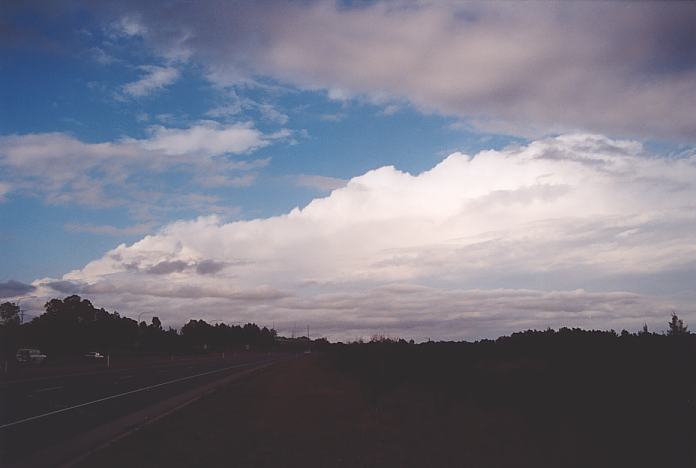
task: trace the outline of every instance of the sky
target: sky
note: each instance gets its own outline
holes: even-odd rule
[[[417,340],[490,338],[529,328],[567,327],[664,331],[671,312],[696,325],[696,17],[696,4],[688,2],[561,2],[297,1],[68,2],[24,1],[5,5],[0,27],[0,300],[18,302],[29,317],[39,315],[48,299],[78,293],[100,307],[146,321],[157,315],[166,326],[180,326],[191,318],[273,326],[285,335],[309,326],[313,335],[344,341],[378,334]]]

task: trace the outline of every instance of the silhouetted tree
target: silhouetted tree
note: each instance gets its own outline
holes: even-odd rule
[[[6,302],[1,304],[0,305],[0,324],[5,325],[20,325],[20,307],[16,303]]]
[[[105,310],[95,308],[91,302],[76,295],[61,299],[52,299],[45,304],[46,312],[30,322],[22,326],[24,344],[41,347],[50,353],[67,354],[81,353],[90,350],[96,350],[105,351],[116,348],[126,348],[133,345],[138,336],[137,322],[133,320]]]
[[[649,331],[648,328],[647,323],[644,323],[642,330],[639,334],[645,336],[649,335]]]
[[[669,327],[667,334],[671,336],[676,336],[688,334],[688,328],[683,322],[683,320],[679,319],[675,312],[672,312],[671,319],[668,323]]]
[[[3,359],[9,359],[15,352],[19,342],[21,329],[20,324],[20,309],[18,305],[14,303],[6,302],[0,305],[0,353]]]

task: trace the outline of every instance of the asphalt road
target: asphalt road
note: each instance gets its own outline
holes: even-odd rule
[[[123,417],[221,379],[279,359],[278,355],[250,355],[240,354],[236,356],[176,360],[119,368],[105,369],[103,365],[77,367],[62,375],[39,375],[0,382],[0,465],[16,463],[52,446],[67,443],[83,434]]]

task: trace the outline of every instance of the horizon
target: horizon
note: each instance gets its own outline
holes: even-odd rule
[[[623,330],[590,329],[581,327],[537,328],[522,329],[494,337],[480,337],[473,339],[434,340],[429,337],[418,341],[408,336],[395,336],[381,332],[366,336],[356,336],[345,339],[340,338],[332,340],[324,336],[311,336],[310,327],[306,325],[307,334],[302,334],[305,328],[296,324],[290,329],[290,336],[279,334],[274,324],[270,326],[253,322],[235,322],[227,323],[218,319],[209,323],[203,318],[189,318],[181,324],[163,324],[158,316],[132,318],[103,308],[84,297],[73,295],[62,298],[52,298],[46,304],[46,311],[36,316],[27,316],[18,304],[2,302],[5,324],[26,325],[30,328],[36,324],[30,323],[48,313],[44,319],[51,315],[60,314],[61,307],[68,304],[68,299],[78,298],[80,304],[88,303],[92,312],[101,311],[118,318],[131,320],[139,328],[154,328],[160,333],[183,335],[185,329],[195,323],[214,328],[222,327],[244,329],[251,326],[260,331],[271,332],[276,342],[280,340],[306,340],[312,342],[323,342],[331,344],[398,343],[418,344],[435,343],[465,343],[496,342],[501,339],[511,338],[517,335],[524,335],[544,333],[565,333],[612,334],[615,338],[650,336],[687,336],[692,334],[687,325],[674,311],[670,314],[671,320],[666,322],[667,326],[664,330],[651,330],[645,322],[639,331]],[[125,346],[122,342],[116,346]]]

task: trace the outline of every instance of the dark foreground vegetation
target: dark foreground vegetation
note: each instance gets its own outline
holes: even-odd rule
[[[152,317],[149,323],[122,316],[117,312],[111,313],[102,308],[97,308],[88,300],[74,294],[62,300],[54,298],[45,304],[45,313],[26,323],[21,323],[19,307],[12,303],[0,303],[0,338],[2,358],[13,359],[17,348],[38,348],[49,356],[49,361],[53,358],[65,356],[78,356],[90,351],[96,351],[106,354],[137,354],[156,353],[165,354],[216,351],[247,347],[266,350],[275,345],[276,331],[250,323],[240,326],[221,323],[211,324],[201,320],[190,320],[180,329],[164,328],[158,316]]]
[[[696,338],[674,314],[666,334],[651,333],[646,329],[638,333],[568,329],[522,332],[497,339],[474,342],[433,342],[418,344],[376,337],[369,342],[344,344],[315,340],[313,353],[282,364],[244,384],[225,389],[139,432],[89,459],[86,466],[366,466],[692,467],[696,465]],[[132,349],[164,349],[168,346],[200,347],[203,343],[218,347],[252,343],[271,348],[281,340],[272,332],[250,325],[237,328],[191,321],[180,331],[162,330],[158,323],[131,325],[126,319],[100,311],[93,321],[72,320],[84,333],[70,349],[99,346],[121,347],[123,342],[97,334],[102,320],[125,324],[121,335]],[[67,333],[63,315],[87,302],[74,296],[47,304],[47,313],[22,327],[40,346],[61,346],[53,335]],[[88,343],[90,332],[103,338]]]
[[[696,467],[696,335],[680,332],[664,335],[643,332],[636,334],[562,329],[518,333],[492,341],[472,343],[427,343],[416,346],[390,341],[378,341],[362,345],[335,345],[328,356],[333,366],[359,381],[371,402],[380,405],[407,389],[414,397],[442,400],[441,411],[447,412],[451,403],[468,405],[501,418],[500,423],[481,421],[484,426],[495,425],[489,444],[492,456],[516,438],[505,421],[510,418],[517,419],[530,434],[518,434],[523,440],[533,434],[529,450],[536,453],[528,465],[508,460],[510,466],[621,466]],[[467,425],[465,421],[450,421],[452,431],[456,432],[459,423]],[[489,466],[483,456],[473,466]],[[462,448],[467,447],[467,439],[461,439]]]

